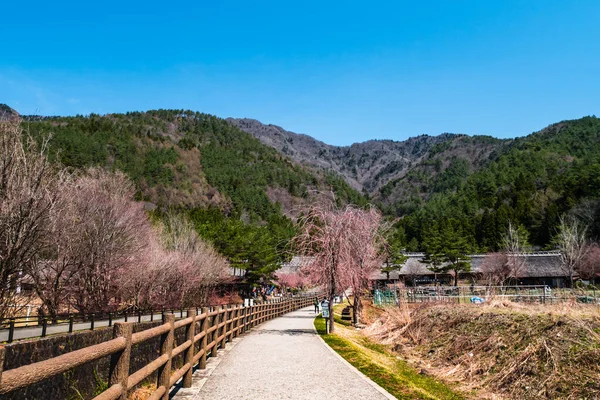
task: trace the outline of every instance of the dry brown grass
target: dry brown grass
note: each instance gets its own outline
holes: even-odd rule
[[[156,389],[156,385],[145,385],[137,389],[131,394],[129,396],[129,400],[145,400],[149,398]]]
[[[547,306],[517,304],[505,301],[493,301],[483,306],[463,305],[430,305],[411,307],[390,308],[365,331],[367,335],[393,347],[395,351],[430,374],[459,383],[464,390],[476,390],[479,398],[535,399],[541,398],[590,399],[600,398],[600,312],[598,307],[574,304],[564,304]]]

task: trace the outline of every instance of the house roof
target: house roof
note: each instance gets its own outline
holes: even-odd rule
[[[566,275],[561,268],[560,257],[560,253],[556,252],[539,252],[516,255],[519,257],[525,257],[525,267],[521,278],[533,277],[562,277]],[[409,258],[400,270],[390,272],[390,279],[398,279],[402,276],[415,275],[433,275],[434,273],[428,269],[428,265],[421,261],[424,255],[421,253],[408,253]],[[470,256],[472,273],[479,273],[481,266],[487,255],[485,254],[475,254]],[[371,276],[371,280],[381,280],[386,279],[386,274],[378,271]]]

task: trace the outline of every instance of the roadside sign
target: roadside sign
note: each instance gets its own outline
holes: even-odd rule
[[[325,300],[321,302],[322,313],[322,317],[325,318],[329,318],[329,302],[326,300]]]

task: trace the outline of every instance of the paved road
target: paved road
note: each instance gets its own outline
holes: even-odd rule
[[[313,327],[313,306],[287,314],[263,324],[244,336],[216,368],[194,399],[198,400],[219,399],[285,399],[336,400],[358,399],[371,400],[387,398],[368,383],[327,348],[317,335]]]

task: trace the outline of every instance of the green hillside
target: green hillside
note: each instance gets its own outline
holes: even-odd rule
[[[98,165],[123,170],[137,183],[141,199],[168,206],[216,206],[235,214],[247,213],[252,220],[263,219],[281,212],[265,193],[268,188],[283,188],[293,198],[308,198],[308,190],[331,190],[344,202],[364,203],[365,199],[344,182],[322,173],[315,173],[295,164],[269,147],[263,145],[255,138],[215,116],[185,110],[157,110],[145,112],[67,117],[24,117],[31,135],[38,137],[45,133],[52,133],[51,153],[66,166],[77,168]]]
[[[487,162],[473,168],[466,159],[452,158],[447,168],[436,174],[421,173],[421,182],[412,186],[419,189],[422,195],[394,200],[392,212],[396,212],[404,217],[399,225],[404,234],[404,239],[411,249],[419,249],[433,226],[440,230],[447,226],[470,240],[473,250],[498,250],[501,236],[510,219],[528,230],[531,244],[540,248],[548,246],[555,232],[559,216],[567,212],[576,213],[590,225],[590,234],[597,239],[600,234],[600,118],[586,117],[581,119],[557,123],[539,132],[508,142],[499,142]]]

